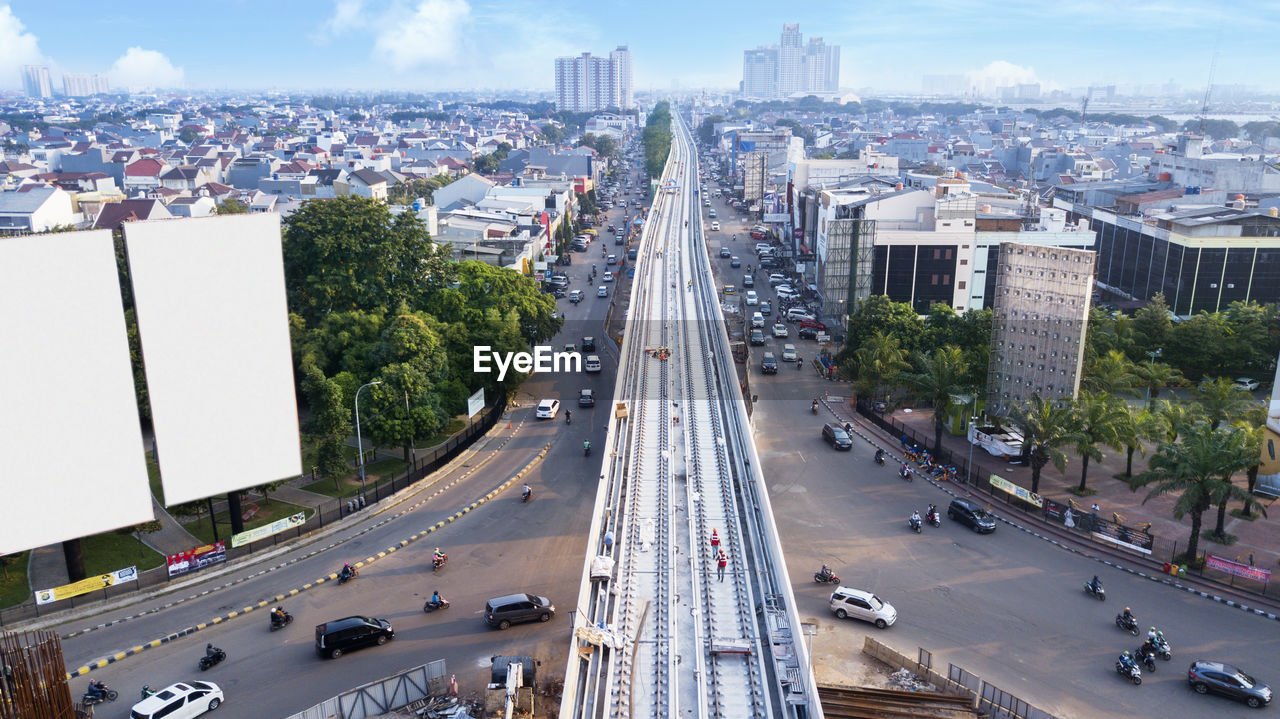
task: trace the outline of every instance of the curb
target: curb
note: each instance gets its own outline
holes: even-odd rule
[[[159,646],[265,607],[337,579],[338,573],[334,572],[271,598],[167,635],[144,644],[135,646],[91,662],[67,674],[67,680],[75,678],[142,652]],[[482,497],[446,518],[353,565],[357,569],[371,564],[439,530],[484,504],[521,479],[543,459],[551,447],[549,442],[533,459],[515,474]],[[410,511],[411,507],[363,530],[357,537]],[[347,540],[342,540],[285,564],[290,564],[340,545]],[[219,587],[194,596],[203,596],[214,591]],[[251,576],[255,577],[272,570],[268,569]],[[437,494],[452,485],[447,485],[436,492]],[[252,577],[245,577],[234,584]]]
[[[1124,565],[1116,561],[1096,556],[1079,548],[1005,518],[1000,515],[992,513],[994,518],[1005,524],[1062,549],[1129,574],[1168,586],[1269,620],[1280,622],[1280,615],[1174,581],[1161,574],[1153,574]],[[856,434],[874,447],[885,451],[886,456],[893,457],[895,462],[900,460],[889,448],[882,447],[876,439],[861,431],[860,425],[850,422]],[[960,494],[952,490],[921,472],[920,476],[936,488],[955,498],[961,498]],[[822,404],[835,417],[844,421],[827,403],[824,397]]]

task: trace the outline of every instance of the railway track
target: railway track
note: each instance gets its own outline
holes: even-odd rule
[[[818,693],[827,719],[917,719],[922,717],[932,719],[972,719],[979,716],[969,697],[929,692],[910,692],[884,689],[819,686]]]

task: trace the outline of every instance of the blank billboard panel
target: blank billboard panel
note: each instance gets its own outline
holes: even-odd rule
[[[115,255],[109,230],[0,238],[0,488],[0,554],[6,554],[151,520],[153,515]]]
[[[272,213],[126,223],[125,234],[165,499],[170,505],[295,476],[301,473],[297,417],[283,269],[279,216]]]

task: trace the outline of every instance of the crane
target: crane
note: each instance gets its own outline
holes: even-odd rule
[[[1218,53],[1216,50],[1212,56],[1208,79],[1200,113],[1199,132],[1202,137],[1205,133],[1207,108],[1209,103],[1212,87],[1212,83],[1216,68],[1216,61],[1218,57]]]

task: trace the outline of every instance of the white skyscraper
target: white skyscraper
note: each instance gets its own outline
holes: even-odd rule
[[[742,97],[757,99],[778,99],[806,93],[836,93],[839,88],[840,47],[826,44],[819,37],[811,38],[806,46],[798,24],[784,24],[780,44],[744,51]]]
[[[64,94],[69,97],[82,97],[100,94],[105,94],[109,92],[109,84],[106,76],[99,74],[64,74],[63,78],[64,86]]]
[[[804,52],[802,37],[798,24],[784,24],[778,51],[777,96],[784,97],[809,89],[806,85],[806,79],[804,75]]]
[[[22,70],[22,78],[25,94],[34,98],[51,98],[53,94],[48,66],[23,65]]]
[[[769,99],[776,96],[776,82],[778,55],[777,48],[760,47],[756,49],[744,51],[743,76],[741,91],[744,98]]]
[[[555,62],[555,82],[557,102],[557,109],[578,112],[593,112],[614,106],[625,111],[633,106],[631,54],[626,46],[620,46],[607,57],[594,57],[589,53],[584,53],[580,56],[557,58]]]

